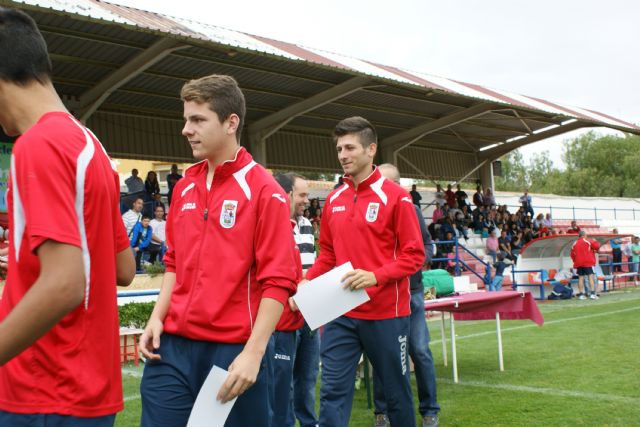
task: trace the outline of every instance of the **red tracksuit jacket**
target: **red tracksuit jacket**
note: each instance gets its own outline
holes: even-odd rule
[[[600,246],[599,242],[595,240],[588,240],[585,238],[579,238],[574,244],[570,254],[575,268],[582,267],[592,267],[596,265],[595,252],[599,251]]]
[[[304,319],[299,311],[293,312],[290,309],[288,304],[285,304],[281,318],[275,329],[276,331],[289,332],[297,330],[304,325]],[[294,257],[293,262],[296,269],[296,276],[295,281],[297,290],[297,283],[302,280],[302,263],[299,249],[292,235],[292,239],[291,244],[293,245],[294,253]],[[290,219],[292,230],[297,225],[296,221]]]
[[[292,261],[294,255],[289,215],[290,209],[289,202],[281,188],[264,168],[256,163],[244,148],[240,148],[234,160],[225,162],[216,168],[210,191],[206,187],[207,161],[200,162],[185,170],[185,177],[175,185],[166,227],[166,239],[168,250],[164,258],[167,272],[176,272],[176,280],[171,297],[170,307],[164,321],[165,332],[200,340],[229,343],[244,343],[249,339],[261,299],[265,297],[276,299],[284,305],[295,288],[296,268]]]
[[[345,184],[329,194],[324,205],[320,231],[320,254],[316,262],[308,271],[306,277],[312,279],[350,260],[355,269],[361,269],[373,272],[378,282],[376,286],[366,289],[371,300],[347,313],[347,317],[372,320],[406,316],[410,314],[410,295],[409,276],[420,269],[425,259],[424,247],[412,200],[408,193],[398,185],[385,179],[376,168],[356,189],[350,177],[344,177]]]

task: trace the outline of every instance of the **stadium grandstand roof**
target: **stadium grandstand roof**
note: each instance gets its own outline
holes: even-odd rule
[[[606,127],[640,135],[640,127],[602,113],[549,101],[358,59],[201,23],[94,0],[0,0],[0,5],[22,9],[34,17],[47,41],[54,67],[54,84],[69,108],[93,129],[113,157],[180,161],[191,161],[191,152],[180,133],[183,121],[179,90],[186,80],[213,73],[233,75],[238,81],[247,99],[247,121],[242,139],[257,160],[272,168],[335,172],[339,169],[330,132],[341,118],[356,115],[366,117],[377,127],[380,140],[380,161],[396,163],[404,176],[418,178],[457,179],[461,177],[477,178],[480,167],[521,146],[580,128]]]

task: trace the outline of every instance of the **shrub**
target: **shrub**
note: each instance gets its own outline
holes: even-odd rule
[[[155,302],[145,302],[141,303],[132,302],[118,307],[120,326],[124,327],[139,328],[144,328],[152,312]]]
[[[149,275],[152,278],[160,274],[164,274],[165,270],[165,265],[157,261],[152,264],[148,264],[143,266],[145,273]]]

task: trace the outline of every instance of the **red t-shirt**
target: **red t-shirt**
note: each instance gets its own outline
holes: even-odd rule
[[[41,268],[35,250],[48,239],[82,248],[86,280],[84,301],[30,347],[0,368],[0,410],[16,413],[53,413],[83,417],[96,417],[115,413],[123,409],[121,375],[119,360],[119,334],[116,292],[116,253],[128,248],[129,244],[119,212],[119,180],[104,149],[94,135],[68,113],[55,112],[46,114],[17,140],[13,148],[8,195],[10,237],[8,278],[0,304],[0,321],[8,315],[38,278]]]

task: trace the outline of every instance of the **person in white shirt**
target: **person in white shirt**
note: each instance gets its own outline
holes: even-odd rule
[[[161,206],[156,206],[154,213],[154,219],[151,220],[150,225],[152,229],[152,240],[148,248],[149,256],[149,262],[154,263],[160,254],[159,261],[162,261],[162,255],[164,251],[165,239],[165,227],[166,225],[164,208]]]
[[[132,204],[131,209],[122,215],[123,222],[128,236],[131,237],[131,234],[134,227],[141,219],[143,207],[144,203],[142,198],[136,198]]]

